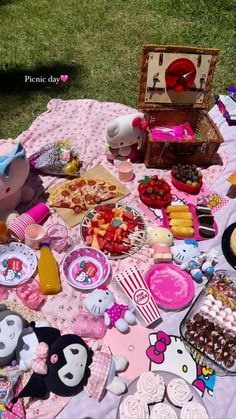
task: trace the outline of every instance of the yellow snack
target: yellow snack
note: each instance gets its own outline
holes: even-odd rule
[[[173,226],[172,225],[171,230],[174,236],[188,237],[192,237],[194,235],[194,231],[193,227],[185,227],[177,226]]]
[[[169,223],[170,226],[175,226],[192,227],[193,225],[193,223],[191,219],[171,219]]]
[[[188,212],[189,210],[188,206],[186,205],[169,205],[166,209],[166,213],[177,212]]]
[[[173,212],[169,214],[169,218],[172,219],[192,219],[192,214],[189,212]]]

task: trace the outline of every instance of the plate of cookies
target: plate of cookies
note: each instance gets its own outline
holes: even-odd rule
[[[163,219],[163,226],[169,228],[172,232],[173,236],[177,239],[181,239],[189,237],[195,238],[196,240],[200,241],[212,238],[216,236],[218,232],[218,227],[215,221],[210,209],[207,205],[201,204],[195,206],[191,204],[183,205],[185,204],[177,205],[174,204],[162,209]]]
[[[153,373],[149,371],[142,374],[129,384],[128,388],[128,392],[122,396],[118,408],[116,419],[157,419],[161,418],[172,419],[210,419],[202,399],[195,388],[191,386],[183,379],[172,373],[165,371]]]

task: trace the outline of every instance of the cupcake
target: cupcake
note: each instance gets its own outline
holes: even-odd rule
[[[209,419],[209,417],[206,410],[200,403],[194,402],[188,402],[182,409],[180,415],[180,419]]]
[[[169,405],[166,403],[157,403],[152,409],[150,415],[150,419],[177,419],[177,415],[173,408]]]
[[[178,378],[174,378],[168,383],[167,388],[167,396],[170,402],[177,407],[182,407],[193,397],[191,393],[189,385],[182,379]]]
[[[162,401],[164,396],[165,388],[165,384],[163,379],[159,374],[155,374],[151,372],[146,372],[142,374],[141,375],[137,383],[137,390],[141,398],[146,401],[147,404],[156,403]]]
[[[119,410],[120,415],[120,419],[149,419],[149,411],[147,403],[136,395],[130,395],[126,397],[125,398],[121,404]]]

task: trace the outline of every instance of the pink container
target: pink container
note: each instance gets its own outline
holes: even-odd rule
[[[74,329],[74,333],[84,338],[102,339],[105,335],[107,329],[104,323],[104,318],[102,317],[95,317],[89,314],[85,313],[80,313],[76,321]]]
[[[133,168],[133,164],[131,162],[127,161],[122,161],[124,162],[119,163],[118,168],[118,173],[119,179],[123,182],[128,182],[133,180],[134,176]]]
[[[27,211],[26,212],[25,214],[29,215],[34,221],[34,223],[39,224],[47,217],[50,212],[48,206],[43,203],[39,203]]]
[[[39,248],[40,242],[41,244],[44,240],[45,242],[47,237],[47,233],[46,230],[40,225],[36,224],[32,224],[28,226],[27,226],[25,230],[25,244],[31,248],[31,249],[38,250]]]
[[[14,238],[20,241],[23,241],[25,237],[25,233],[26,227],[27,227],[35,223],[34,219],[29,215],[25,213],[16,218],[8,227],[8,230],[12,238]]]

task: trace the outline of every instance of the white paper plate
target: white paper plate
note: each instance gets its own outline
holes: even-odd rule
[[[9,244],[0,245],[0,284],[6,286],[15,286],[24,281],[30,278],[34,273],[37,267],[37,258],[33,250],[27,246],[21,243],[15,243],[13,242]]]

